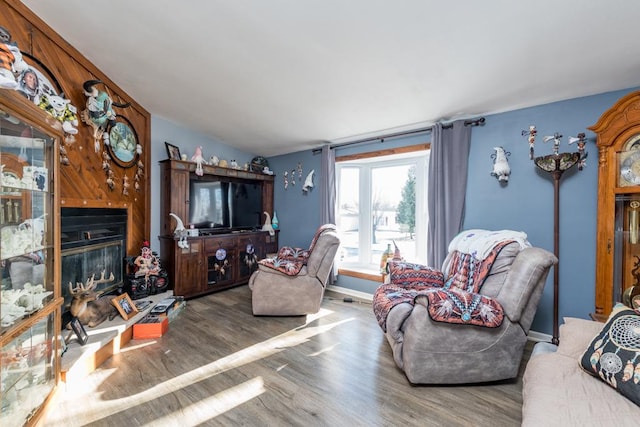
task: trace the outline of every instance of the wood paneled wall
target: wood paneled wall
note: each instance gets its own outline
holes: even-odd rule
[[[144,148],[140,158],[145,168],[139,191],[134,190],[134,176],[138,167],[123,168],[111,161],[115,185],[112,191],[107,184],[103,165],[102,150],[96,154],[94,149],[93,130],[80,119],[74,143],[65,145],[70,164],[60,166],[61,207],[100,207],[127,208],[128,214],[127,254],[133,255],[138,253],[142,242],[150,239],[150,163],[151,159],[150,140],[151,115],[112,81],[23,4],[16,0],[0,0],[0,25],[8,29],[20,50],[36,58],[45,65],[60,85],[65,95],[80,112],[85,108],[86,100],[82,85],[86,80],[97,79],[103,82],[98,88],[107,92],[115,102],[132,104],[127,108],[118,108],[116,113],[129,121],[138,137],[138,143]],[[126,174],[131,185],[127,195],[123,194],[123,182]],[[25,62],[35,65],[27,56]]]

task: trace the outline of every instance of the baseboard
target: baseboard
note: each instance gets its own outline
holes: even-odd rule
[[[550,342],[552,341],[552,337],[551,335],[538,332],[534,331],[529,331],[528,338],[530,340],[536,342]]]
[[[371,302],[373,298],[373,295],[365,292],[358,291],[351,289],[333,285],[328,285],[326,290],[328,290],[343,294],[360,299],[366,301]]]
[[[373,298],[373,295],[365,292],[358,291],[351,289],[333,285],[328,285],[326,289],[332,291],[353,297],[358,298],[362,300],[371,302]],[[535,342],[550,342],[553,340],[551,335],[534,331],[529,331],[528,339]]]

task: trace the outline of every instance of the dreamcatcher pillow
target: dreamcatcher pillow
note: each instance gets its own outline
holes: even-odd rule
[[[602,380],[637,405],[640,406],[640,312],[627,307],[621,304],[617,304],[609,317],[608,321],[583,354],[579,363],[584,371]]]

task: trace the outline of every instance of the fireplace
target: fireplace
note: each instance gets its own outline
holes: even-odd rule
[[[69,282],[75,287],[78,282],[85,283],[92,275],[98,283],[95,290],[101,294],[109,293],[123,286],[123,282],[125,266],[127,223],[127,209],[97,208],[61,208],[61,284],[65,310],[67,310],[72,299],[69,289]]]

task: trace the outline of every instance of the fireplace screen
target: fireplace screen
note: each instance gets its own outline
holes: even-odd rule
[[[123,285],[123,264],[122,241],[113,241],[115,242],[93,245],[89,245],[79,248],[72,249],[62,252],[62,275],[63,293],[65,300],[65,308],[69,306],[72,298],[69,292],[69,282],[75,288],[79,282],[85,284],[92,275],[97,283],[96,289],[99,293],[110,291]]]
[[[61,219],[62,232],[61,273],[62,294],[64,298],[65,308],[69,308],[72,298],[69,288],[69,282],[75,288],[79,282],[85,284],[93,276],[96,285],[95,290],[99,293],[108,293],[123,286],[124,266],[124,261],[126,249],[126,237],[127,217],[126,210],[120,209],[85,208],[63,208]]]

